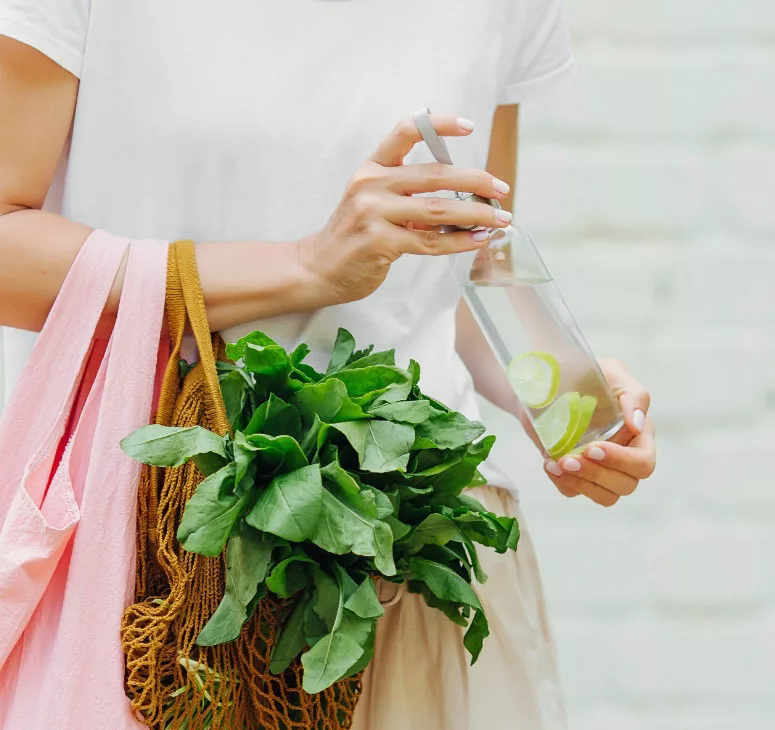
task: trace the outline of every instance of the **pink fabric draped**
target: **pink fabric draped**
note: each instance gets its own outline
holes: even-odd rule
[[[73,265],[0,422],[0,726],[5,730],[129,730],[143,727],[134,716],[123,690],[124,663],[119,634],[122,612],[131,599],[134,584],[136,495],[140,466],[120,452],[119,441],[135,429],[149,422],[154,394],[164,306],[167,244],[159,241],[128,241],[97,230],[87,240]],[[116,274],[128,249],[129,254],[117,321],[107,346],[94,340],[94,333]]]

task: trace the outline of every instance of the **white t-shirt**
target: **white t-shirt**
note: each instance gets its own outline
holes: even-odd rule
[[[499,105],[517,103],[569,75],[574,59],[560,0],[163,0],[0,0],[0,32],[37,48],[81,80],[71,142],[46,205],[69,218],[125,236],[201,240],[295,240],[321,228],[337,205],[346,182],[396,122],[422,107],[475,120],[478,128],[469,139],[449,141],[457,165],[484,168],[494,110]],[[320,365],[340,326],[351,330],[359,344],[396,349],[399,361],[419,360],[426,392],[475,418],[477,412],[471,378],[455,351],[455,309],[461,293],[445,257],[404,256],[394,264],[383,286],[364,300],[310,313],[287,315],[229,331],[230,338],[259,327],[287,346],[306,340]],[[7,330],[4,337],[7,391],[23,361],[30,336]],[[429,152],[419,145],[406,162],[430,161]]]

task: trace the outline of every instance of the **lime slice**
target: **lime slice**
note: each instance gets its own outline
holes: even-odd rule
[[[534,422],[534,427],[539,438],[549,455],[554,457],[554,453],[564,449],[577,430],[581,418],[582,404],[582,398],[578,392],[568,392],[556,399]]]
[[[558,362],[551,354],[543,352],[528,352],[515,358],[507,367],[507,376],[516,394],[526,407],[538,409],[547,407],[556,397],[560,381],[560,368]]]
[[[598,401],[594,396],[582,396],[581,401],[578,421],[575,426],[575,430],[568,436],[567,441],[559,444],[549,452],[551,457],[555,459],[559,458],[573,451],[576,446],[586,432],[594,414]]]

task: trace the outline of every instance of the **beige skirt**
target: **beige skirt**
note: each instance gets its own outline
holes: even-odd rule
[[[427,607],[421,596],[400,591],[378,624],[375,657],[364,677],[364,691],[357,707],[353,729],[363,730],[565,730],[566,724],[562,693],[559,686],[554,647],[545,612],[544,598],[532,543],[514,496],[505,490],[493,487],[480,487],[470,493],[496,514],[518,516],[522,533],[516,553],[499,554],[480,547],[481,563],[490,580],[476,588],[489,621],[490,633],[477,663],[472,667],[462,642],[462,630],[437,610]]]

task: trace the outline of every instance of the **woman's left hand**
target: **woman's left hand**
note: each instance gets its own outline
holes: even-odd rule
[[[638,485],[639,481],[650,476],[655,469],[656,455],[653,423],[649,417],[650,395],[632,375],[624,364],[615,359],[600,359],[600,365],[614,393],[619,399],[624,413],[625,425],[610,441],[593,442],[585,446],[583,453],[564,456],[558,462],[550,459],[545,464],[545,470],[560,492],[571,498],[582,494],[604,506],[612,506],[623,496],[631,494]]]

